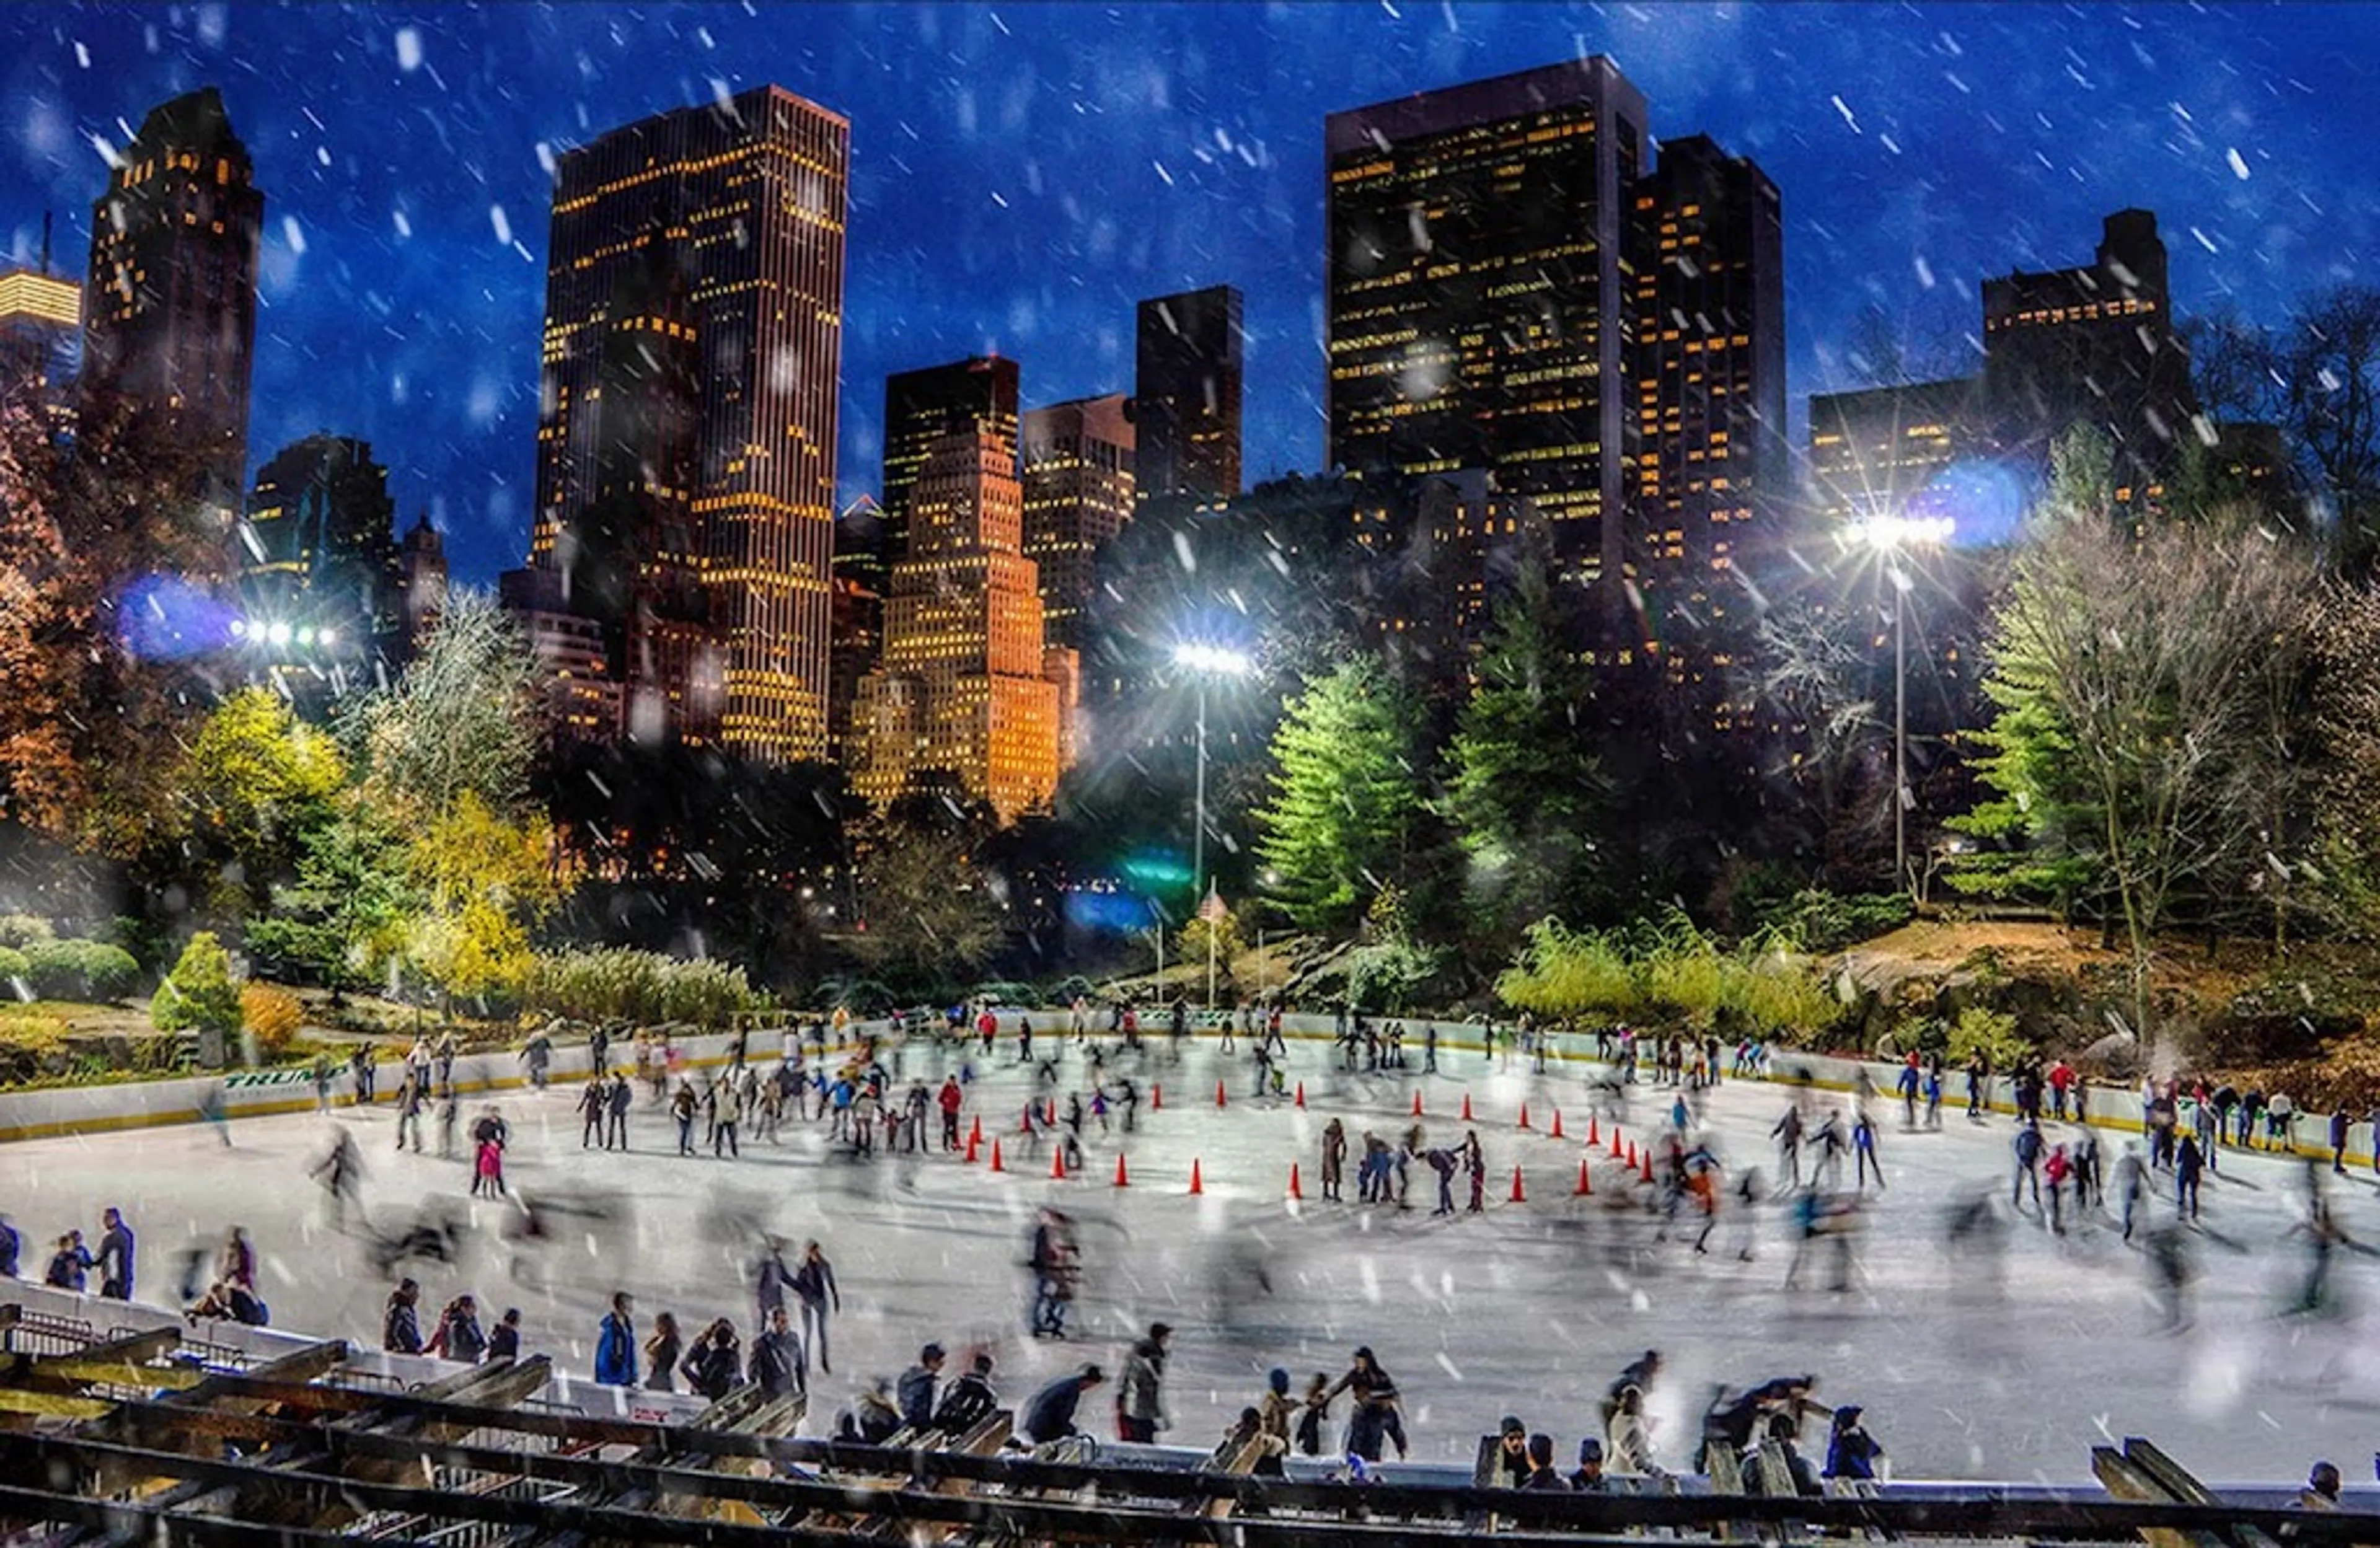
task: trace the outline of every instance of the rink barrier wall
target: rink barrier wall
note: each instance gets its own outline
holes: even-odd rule
[[[30,1314],[89,1328],[95,1338],[174,1327],[183,1336],[183,1348],[209,1365],[244,1369],[315,1346],[322,1338],[270,1327],[250,1327],[225,1319],[191,1323],[174,1312],[138,1301],[121,1301],[52,1288],[28,1280],[0,1279],[0,1301],[18,1303]],[[635,1422],[686,1423],[706,1408],[707,1400],[696,1394],[605,1386],[574,1374],[556,1360],[552,1377],[529,1404],[565,1413]],[[395,1393],[455,1373],[462,1362],[393,1353],[352,1342],[333,1385],[385,1388]],[[589,1327],[585,1339],[590,1349],[596,1334]]]
[[[290,1068],[0,1094],[0,1143],[209,1121],[218,1109],[225,1120],[310,1112],[318,1106],[310,1069]],[[1768,1072],[1753,1080],[1843,1093],[1854,1091],[1864,1068],[1888,1108],[1900,1106],[1893,1088],[1900,1064],[1772,1049]],[[516,1050],[459,1055],[453,1082],[458,1096],[484,1098],[528,1087],[528,1070]],[[1480,1023],[1439,1022],[1442,1076],[1456,1078],[1478,1069],[1487,1050]],[[2093,1087],[2094,1129],[2143,1133],[2136,1087]],[[711,1033],[673,1040],[681,1069],[716,1069],[730,1063],[735,1034]],[[554,1044],[548,1084],[571,1085],[592,1070],[588,1044]],[[1067,1010],[1000,1007],[1002,1043],[1013,1038],[1014,1016],[1033,1015],[1038,1036],[1067,1036]],[[1283,1015],[1283,1037],[1303,1043],[1336,1041],[1334,1016],[1297,1013]],[[382,1043],[396,1054],[375,1063],[375,1106],[391,1106],[404,1070],[402,1038]],[[2289,1151],[2307,1159],[2328,1158],[2329,1147],[2304,1138],[2309,1130],[2326,1139],[2327,1115],[2300,1114]],[[1591,1034],[1563,1034],[1548,1059],[1563,1065],[1594,1065]],[[2373,1166],[2374,1136],[2370,1123],[2351,1125],[2346,1160],[2354,1167]],[[751,1033],[747,1050],[758,1064],[773,1064],[778,1056],[781,1028]],[[1963,1071],[1946,1070],[1943,1109],[1953,1118],[1964,1112]],[[352,1078],[343,1064],[333,1075],[330,1101],[334,1109],[356,1105]],[[1419,1070],[1423,1018],[1406,1018],[1405,1051],[1410,1068]],[[1987,1111],[2013,1115],[2006,1077],[1994,1076]],[[631,1041],[623,1038],[611,1047],[611,1068],[630,1068]],[[1146,1041],[1161,1042],[1169,1035],[1160,1017],[1141,1033]],[[854,1023],[854,1035],[883,1034],[888,1022]],[[1510,1062],[1525,1068],[1529,1057],[1514,1050]],[[1196,1032],[1211,1036],[1213,1027],[1193,1021]],[[1640,1082],[1642,1093],[1667,1089]],[[1104,1011],[1094,1024],[1104,1030]]]

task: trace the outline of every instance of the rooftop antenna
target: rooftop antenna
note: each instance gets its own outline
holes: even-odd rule
[[[50,276],[51,261],[53,212],[44,211],[41,255],[41,273],[45,278]]]

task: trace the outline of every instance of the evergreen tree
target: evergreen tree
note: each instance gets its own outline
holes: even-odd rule
[[[1597,835],[1609,789],[1588,745],[1591,682],[1569,647],[1544,565],[1532,560],[1521,566],[1513,594],[1500,604],[1448,752],[1446,792],[1440,806],[1465,862],[1463,891],[1477,933],[1507,945],[1528,925],[1551,913],[1575,919],[1602,901],[1596,865]]]
[[[1289,701],[1273,740],[1272,795],[1256,814],[1259,856],[1273,876],[1268,884],[1285,913],[1301,926],[1318,929],[1346,925],[1384,884],[1406,881],[1426,814],[1417,746],[1423,710],[1412,691],[1395,680],[1377,656],[1352,656],[1307,683],[1305,692]]]

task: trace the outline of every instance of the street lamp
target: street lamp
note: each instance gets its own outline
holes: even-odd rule
[[[1851,540],[1883,555],[1893,596],[1894,685],[1895,852],[1896,881],[1917,896],[1917,883],[1907,864],[1906,816],[1913,803],[1906,765],[1905,620],[1910,580],[1896,557],[1912,549],[1945,545],[1955,531],[1951,518],[1877,514],[1853,526]]]
[[[1203,910],[1206,895],[1206,879],[1203,865],[1204,839],[1207,825],[1206,792],[1208,751],[1207,720],[1208,684],[1212,678],[1244,678],[1252,674],[1256,664],[1246,653],[1218,646],[1186,642],[1175,646],[1172,655],[1174,665],[1189,672],[1197,683],[1193,891],[1195,905]],[[1215,986],[1214,921],[1209,920],[1208,1010],[1212,1009]]]

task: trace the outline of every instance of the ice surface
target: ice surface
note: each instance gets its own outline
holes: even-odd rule
[[[1251,1102],[1252,1066],[1203,1042],[1179,1068],[1151,1058],[1138,1134],[1103,1138],[1090,1123],[1085,1172],[1061,1184],[1014,1130],[1027,1084],[1008,1039],[969,1104],[1002,1139],[1004,1176],[939,1155],[861,1163],[828,1156],[822,1125],[793,1125],[775,1147],[747,1134],[741,1162],[675,1158],[673,1125],[640,1092],[628,1154],[581,1150],[573,1088],[506,1096],[515,1190],[625,1202],[625,1222],[571,1219],[541,1248],[504,1239],[508,1206],[468,1200],[466,1163],[423,1155],[393,1154],[394,1113],[343,1115],[367,1158],[363,1207],[376,1230],[449,1205],[474,1226],[459,1265],[418,1262],[425,1335],[449,1296],[476,1291],[488,1322],[507,1304],[524,1309],[527,1348],[585,1373],[602,1306],[621,1288],[691,1331],[722,1313],[750,1336],[749,1242],[757,1229],[825,1243],[844,1293],[832,1376],[814,1376],[812,1434],[871,1376],[897,1374],[925,1340],[993,1348],[1008,1400],[1087,1357],[1114,1362],[1120,1343],[1154,1318],[1177,1327],[1167,1384],[1175,1444],[1207,1445],[1261,1389],[1269,1367],[1338,1375],[1354,1344],[1369,1343],[1402,1384],[1416,1459],[1463,1459],[1504,1412],[1553,1433],[1568,1456],[1618,1367],[1653,1347],[1670,1362],[1656,1407],[1664,1457],[1682,1466],[1710,1385],[1814,1371],[1826,1401],[1860,1402],[1901,1476],[2087,1481],[2090,1445],[2144,1433],[2209,1480],[2295,1481],[2317,1455],[2349,1467],[2370,1447],[2374,1359],[2362,1340],[2376,1279],[2367,1253],[2342,1253],[2334,1280],[2345,1310],[2313,1320],[2279,1314],[2302,1273],[2301,1166],[2230,1151],[2207,1186],[2189,1328],[2162,1334],[2140,1254],[2103,1218],[2055,1238],[2029,1216],[2011,1228],[2003,1290],[1945,1246],[1946,1211],[1988,1183],[2005,1205],[2012,1124],[2003,1116],[1973,1128],[1949,1104],[1941,1133],[1900,1133],[1897,1103],[1877,1107],[1889,1191],[1873,1197],[1852,1290],[1781,1289],[1790,1252],[1780,1205],[1759,1212],[1755,1261],[1736,1259],[1742,1218],[1723,1216],[1706,1258],[1609,1204],[1618,1168],[1602,1165],[1595,1201],[1572,1198],[1590,1106],[1585,1070],[1490,1071],[1467,1049],[1438,1078],[1338,1075],[1322,1046],[1293,1044],[1289,1078],[1305,1083],[1309,1110]],[[57,1232],[77,1226],[95,1241],[101,1207],[120,1203],[141,1238],[141,1299],[171,1298],[177,1253],[244,1225],[257,1243],[276,1327],[376,1342],[386,1288],[356,1235],[333,1232],[307,1167],[325,1149],[333,1120],[312,1116],[241,1121],[227,1151],[206,1127],[25,1142],[0,1152],[0,1204],[24,1235],[24,1269],[38,1276]],[[1429,1144],[1455,1144],[1468,1093],[1490,1167],[1488,1215],[1431,1219],[1433,1173],[1414,1166],[1410,1213],[1318,1203],[1318,1137],[1329,1116],[1396,1140],[1419,1086]],[[1055,1198],[1078,1217],[1086,1258],[1082,1344],[1038,1345],[1026,1337],[1022,1260],[1035,1204]],[[1776,1175],[1767,1132],[1788,1097],[1777,1085],[1729,1082],[1709,1103],[1710,1131],[1728,1157]],[[2333,1189],[2350,1235],[2372,1234],[2374,1179],[2362,1172]],[[1670,1099],[1640,1086],[1627,1133],[1638,1137]],[[918,1048],[907,1070],[938,1082],[945,1060]],[[1305,1205],[1283,1201],[1291,1163],[1301,1164]],[[1504,1203],[1515,1164],[1524,1167],[1528,1203]],[[1069,1055],[1057,1092],[1061,1110],[1083,1067]],[[1128,1155],[1131,1187],[1111,1187],[1117,1151]],[[1149,1076],[1162,1082],[1165,1108],[1148,1111]],[[2103,1133],[2110,1178],[2123,1138]],[[1557,1105],[1571,1138],[1546,1137]],[[1185,1196],[1194,1157],[1207,1191]],[[1536,1128],[1513,1128],[1524,1097]]]

